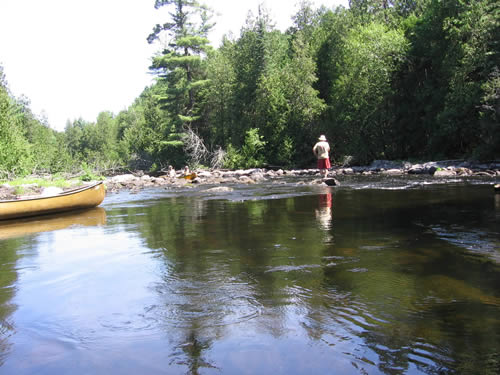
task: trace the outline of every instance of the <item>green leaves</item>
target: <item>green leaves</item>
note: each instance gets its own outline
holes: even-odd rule
[[[144,169],[172,164],[180,167],[189,160],[205,160],[196,156],[181,134],[193,134],[206,155],[226,153],[226,166],[237,167],[270,164],[284,166],[311,166],[314,162],[310,149],[318,134],[326,134],[330,140],[334,159],[352,154],[358,162],[364,163],[376,158],[396,159],[469,156],[483,159],[500,157],[499,98],[499,41],[498,5],[496,0],[452,1],[426,0],[352,0],[349,9],[314,9],[304,1],[294,18],[294,25],[285,33],[275,29],[269,13],[261,6],[256,16],[249,16],[238,37],[224,40],[216,51],[208,43],[207,34],[213,26],[210,22],[211,10],[193,0],[157,0],[155,7],[168,6],[171,11],[164,23],[154,26],[148,41],[153,42],[160,37],[166,41],[165,49],[153,57],[151,69],[158,78],[155,84],[145,89],[131,106],[117,115],[102,112],[95,123],[79,120],[69,123],[64,134],[56,133],[31,113],[26,99],[15,99],[10,94],[0,67],[0,174],[25,174],[34,171],[58,171],[85,163],[102,168],[120,165]]]
[[[165,50],[162,55],[154,57],[152,67],[153,71],[167,83],[164,87],[166,99],[163,103],[179,131],[184,127],[198,126],[197,120],[200,120],[201,103],[203,95],[201,91],[206,85],[206,74],[203,67],[203,59],[211,50],[207,36],[212,26],[209,22],[211,16],[210,10],[196,1],[188,0],[165,0],[155,2],[155,7],[167,5],[174,5],[175,12],[170,13],[170,19],[164,28],[155,26],[153,33],[148,40],[153,40],[161,33],[166,33],[169,41],[169,50]]]
[[[405,58],[408,44],[401,31],[391,29],[380,23],[373,22],[364,26],[360,25],[350,31],[345,41],[343,59],[338,70],[338,76],[332,88],[332,97],[329,101],[333,103],[334,117],[339,119],[336,131],[337,137],[350,139],[350,143],[344,146],[340,151],[353,155],[357,155],[359,161],[366,162],[373,158],[379,157],[378,153],[386,152],[385,147],[387,130],[394,122],[391,98],[395,95],[392,85],[393,78]]]
[[[19,176],[23,176],[33,172],[58,172],[64,167],[59,161],[64,160],[66,156],[62,141],[53,130],[34,117],[29,108],[29,104],[26,99],[20,100],[15,98],[10,95],[3,72],[0,66],[0,178]]]

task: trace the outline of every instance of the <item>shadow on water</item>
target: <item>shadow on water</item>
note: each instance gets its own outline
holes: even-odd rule
[[[105,373],[110,369],[118,373],[234,373],[291,374],[322,373],[357,374],[473,374],[481,367],[482,375],[499,373],[500,315],[499,209],[495,197],[483,183],[432,184],[424,180],[345,179],[340,189],[286,180],[255,186],[230,185],[224,190],[202,185],[186,190],[151,190],[134,196],[124,192],[105,199],[106,225],[89,229],[81,227],[0,241],[9,250],[2,250],[1,318],[7,328],[1,347],[4,362],[0,370],[22,373],[63,373],[70,368],[73,373]],[[19,369],[22,358],[34,358]]]

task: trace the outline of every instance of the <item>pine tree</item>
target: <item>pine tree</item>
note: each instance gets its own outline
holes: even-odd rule
[[[156,25],[148,39],[149,44],[166,34],[165,47],[161,54],[153,58],[152,70],[157,74],[160,80],[166,80],[166,92],[158,98],[165,106],[172,117],[176,130],[180,130],[183,126],[193,126],[200,118],[201,90],[207,83],[203,66],[203,59],[211,48],[207,37],[208,33],[214,25],[210,23],[211,13],[210,9],[194,0],[156,0],[155,9],[166,5],[174,9],[170,13],[171,21],[161,25]]]

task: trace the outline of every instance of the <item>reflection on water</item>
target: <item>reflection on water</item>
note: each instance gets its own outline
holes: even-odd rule
[[[328,193],[318,195],[319,203],[318,207],[315,211],[316,217],[321,228],[325,230],[329,230],[331,225],[332,217],[332,195],[329,191]]]
[[[28,234],[58,230],[66,228],[73,225],[81,225],[85,226],[102,225],[106,224],[106,211],[101,207],[94,208],[64,213],[45,215],[23,219],[17,219],[0,221],[0,240],[10,238],[24,236]]]
[[[23,252],[24,248],[37,248],[38,243],[37,234],[45,232],[50,232],[74,226],[91,226],[104,225],[106,221],[106,211],[101,207],[66,213],[47,215],[23,219],[0,221],[0,328],[0,366],[8,354],[12,345],[9,339],[16,333],[15,323],[12,319],[12,315],[16,310],[16,304],[12,302],[19,280],[18,263],[24,256],[30,254]]]
[[[306,187],[290,185],[235,187],[227,196],[211,192],[205,187],[196,187],[188,192],[156,191],[131,198],[125,193],[104,202],[106,224],[97,226],[72,225],[65,229],[0,239],[0,320],[2,324],[0,347],[0,372],[22,374],[134,374],[139,373],[242,374],[456,374],[499,374],[500,330],[500,309],[499,216],[486,185],[434,186],[400,189]]]

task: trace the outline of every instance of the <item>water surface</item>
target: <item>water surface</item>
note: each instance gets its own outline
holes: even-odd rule
[[[341,187],[312,186],[288,179],[257,185],[230,185],[231,191],[212,190],[216,186],[196,186],[190,189],[152,189],[134,195],[126,192],[108,196],[100,208],[79,213],[0,225],[0,373],[11,374],[328,374],[477,374],[498,374],[500,370],[500,200],[487,180],[458,180],[445,183],[416,178],[345,177]]]

